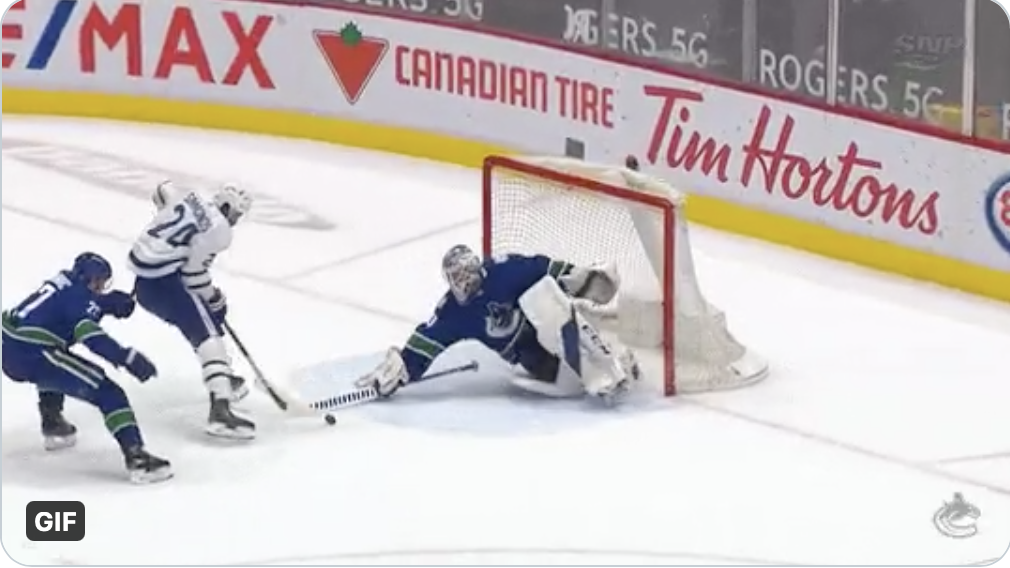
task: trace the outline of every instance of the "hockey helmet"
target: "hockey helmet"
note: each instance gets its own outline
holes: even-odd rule
[[[232,226],[236,225],[243,216],[248,213],[252,206],[253,202],[252,196],[246,191],[233,184],[225,184],[216,192],[213,198],[213,202]]]
[[[113,274],[111,264],[102,256],[93,252],[85,252],[76,257],[70,273],[70,279],[86,284],[88,288],[97,293],[106,292],[112,285]]]
[[[451,248],[443,257],[442,268],[443,275],[453,295],[460,304],[465,304],[479,292],[483,284],[486,275],[481,258],[469,247],[465,245],[458,245]]]

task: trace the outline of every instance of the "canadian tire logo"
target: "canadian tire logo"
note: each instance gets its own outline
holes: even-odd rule
[[[313,31],[315,41],[345,97],[351,105],[355,105],[360,99],[388,51],[389,43],[386,39],[377,37],[364,35],[359,27],[354,23],[348,23],[339,32],[320,30]]]

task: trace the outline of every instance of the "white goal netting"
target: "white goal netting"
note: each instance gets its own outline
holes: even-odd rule
[[[612,305],[591,309],[592,318],[603,330],[615,335],[624,344],[635,348],[649,378],[668,395],[696,393],[742,387],[763,379],[768,373],[767,363],[736,340],[729,331],[724,313],[705,299],[698,285],[684,216],[685,196],[661,180],[625,168],[590,163],[568,158],[525,157],[515,158],[491,157],[485,163],[484,212],[485,253],[541,254],[585,266],[601,261],[616,262],[622,279],[621,290]]]

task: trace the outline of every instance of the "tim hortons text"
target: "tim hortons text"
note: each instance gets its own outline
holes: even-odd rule
[[[804,201],[820,209],[831,209],[868,222],[879,222],[932,237],[940,228],[940,192],[913,188],[903,188],[882,178],[885,168],[884,162],[863,154],[857,141],[850,141],[842,153],[815,161],[796,149],[792,140],[797,125],[794,116],[764,104],[755,119],[749,140],[737,146],[699,131],[692,123],[695,113],[702,109],[705,99],[701,92],[660,86],[645,86],[644,95],[661,101],[646,155],[652,164],[660,163],[674,170],[700,174],[724,184],[738,182],[746,189],[761,189],[769,195],[779,195],[793,201]],[[776,133],[773,124],[779,125]]]

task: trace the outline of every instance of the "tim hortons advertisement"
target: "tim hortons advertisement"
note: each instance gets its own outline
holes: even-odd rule
[[[890,127],[860,123],[801,106],[772,102],[754,96],[702,88],[697,84],[669,79],[642,86],[642,114],[636,116],[642,154],[680,186],[852,232],[995,267],[1010,267],[1010,260],[995,241],[985,237],[986,188],[1010,166],[1010,157],[922,136],[916,136]]]
[[[730,90],[589,55],[386,16],[367,16],[340,10],[215,0],[177,3],[67,0],[52,2],[28,0],[19,11],[8,14],[3,25],[19,25],[23,33],[4,43],[4,85],[138,94],[290,110],[436,132],[508,146],[527,153],[560,154],[572,139],[584,146],[587,159],[620,163],[629,152],[641,156],[647,167],[689,193],[701,193],[991,267],[1010,269],[1010,253],[996,234],[993,222],[1007,217],[1002,210],[1010,155],[825,113],[814,108]]]

